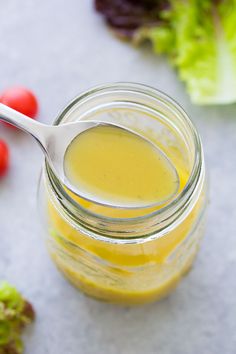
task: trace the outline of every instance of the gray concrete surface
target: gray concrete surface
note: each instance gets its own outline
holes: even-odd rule
[[[139,308],[119,308],[92,300],[79,293],[61,277],[48,257],[42,237],[36,205],[36,188],[42,157],[41,152],[27,135],[0,126],[0,136],[7,140],[11,148],[11,167],[9,175],[0,182],[0,279],[6,279],[14,284],[34,303],[37,313],[37,321],[25,333],[26,354],[218,354],[234,354],[236,350],[236,204],[235,196],[236,184],[236,104],[225,107],[198,107],[191,104],[182,85],[164,59],[155,57],[148,49],[138,50],[116,40],[106,29],[100,17],[94,14],[90,0],[43,0],[8,0],[1,3],[0,18],[0,90],[10,85],[21,84],[33,89],[40,100],[41,109],[39,120],[49,123],[67,102],[81,91],[96,84],[109,81],[128,80],[149,84],[161,89],[179,101],[191,116],[202,136],[210,175],[210,204],[207,230],[200,254],[193,270],[171,297],[158,303]]]

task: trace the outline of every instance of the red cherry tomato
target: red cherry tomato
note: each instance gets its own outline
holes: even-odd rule
[[[9,150],[7,144],[2,140],[0,140],[0,177],[4,175],[7,171],[9,166]]]
[[[29,90],[23,87],[13,87],[7,89],[3,91],[0,97],[0,101],[4,104],[32,118],[35,118],[38,111],[38,103],[36,98],[34,94]]]

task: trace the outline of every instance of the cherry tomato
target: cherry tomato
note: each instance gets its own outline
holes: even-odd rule
[[[34,94],[29,90],[23,87],[13,87],[7,89],[3,91],[0,97],[0,101],[4,104],[28,116],[34,119],[38,111],[38,103],[36,98]]]
[[[9,150],[7,144],[2,140],[0,140],[0,177],[4,175],[7,171],[9,166]]]

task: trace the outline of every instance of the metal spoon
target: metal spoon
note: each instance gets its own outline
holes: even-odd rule
[[[145,208],[162,204],[170,200],[177,194],[179,187],[179,177],[175,167],[171,162],[164,152],[151,141],[131,129],[115,123],[114,122],[100,121],[79,121],[56,126],[45,125],[34,120],[0,103],[0,120],[4,121],[13,125],[31,135],[38,143],[42,149],[53,171],[56,175],[70,191],[83,198],[99,204],[115,207],[124,208]],[[173,177],[176,182],[176,190],[164,200],[159,200],[155,203],[142,202],[141,204],[137,200],[137,204],[132,203],[132,204],[127,201],[121,202],[117,205],[114,201],[107,200],[103,200],[95,195],[92,199],[84,190],[78,190],[78,188],[72,185],[66,175],[64,168],[65,155],[69,146],[78,135],[85,131],[101,125],[106,125],[121,128],[143,139],[154,147],[158,154],[162,156],[173,173]]]

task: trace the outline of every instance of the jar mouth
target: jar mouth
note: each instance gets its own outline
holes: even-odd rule
[[[159,209],[146,214],[137,216],[124,218],[105,216],[92,211],[85,208],[73,199],[70,196],[63,187],[63,185],[54,174],[47,161],[45,162],[46,166],[46,173],[54,193],[61,199],[65,198],[71,207],[70,213],[73,213],[73,209],[79,210],[89,216],[102,219],[102,220],[116,224],[125,224],[141,222],[150,218],[159,218],[162,220],[172,216],[180,209],[183,208],[190,199],[199,182],[202,171],[203,157],[201,141],[199,136],[193,124],[184,110],[177,102],[161,91],[146,85],[136,83],[124,82],[119,82],[117,83],[113,83],[100,85],[88,90],[75,98],[60,112],[53,125],[58,125],[62,123],[65,116],[72,112],[76,104],[96,97],[96,95],[105,94],[112,91],[116,92],[120,91],[138,93],[148,96],[164,105],[168,105],[168,109],[172,111],[173,115],[180,117],[184,122],[188,129],[194,146],[194,154],[192,166],[188,179],[184,187],[176,197],[166,205]]]

